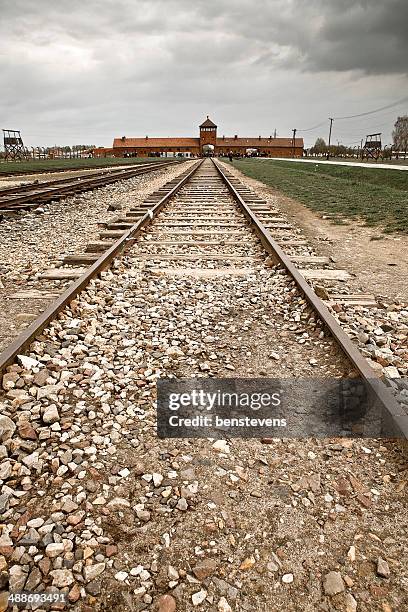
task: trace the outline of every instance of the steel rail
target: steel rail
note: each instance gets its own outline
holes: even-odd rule
[[[251,223],[267,251],[273,255],[292,277],[300,290],[349,360],[365,379],[383,408],[383,428],[389,437],[403,438],[408,439],[408,429],[407,416],[385,385],[378,377],[325,306],[288,257],[272,237],[270,233],[249,207],[217,163],[212,160],[221,178],[247,218]],[[202,160],[183,176],[177,184],[156,203],[99,258],[83,275],[74,282],[21,334],[0,354],[0,375],[47,325],[95,278],[128,246],[133,243],[143,228],[152,222],[165,204],[188,182],[202,164]]]
[[[29,170],[21,171],[20,170],[5,172],[2,171],[6,166],[8,162],[0,163],[0,178],[10,177],[27,176],[39,174],[49,174],[71,172],[87,170],[91,170],[104,169],[108,170],[111,169],[117,169],[120,164],[115,164],[108,166],[104,165],[86,166],[87,165],[67,168],[62,167],[58,168],[53,167],[51,168],[38,168]],[[130,167],[137,164],[125,164]],[[32,163],[36,164],[37,160]],[[155,163],[154,161],[149,163]]]
[[[55,187],[72,184],[74,186],[83,181],[91,180],[101,178],[101,179],[113,176],[125,175],[139,169],[142,170],[148,168],[158,168],[176,162],[172,161],[164,161],[162,162],[158,162],[144,163],[131,165],[126,168],[120,168],[110,167],[98,172],[89,172],[84,175],[61,178],[54,180],[50,180],[41,182],[36,179],[36,181],[4,188],[0,187],[0,198],[4,195],[17,194],[20,192],[25,192],[31,190],[37,190],[42,188]]]
[[[33,185],[28,185],[22,186],[13,192],[13,188],[10,188],[11,192],[9,198],[7,191],[0,191],[0,210],[5,209],[17,209],[26,208],[28,205],[37,201],[40,203],[63,198],[74,193],[83,192],[107,185],[124,179],[128,179],[161,169],[180,162],[169,161],[149,164],[144,164],[139,167],[135,166],[128,170],[113,171],[108,174],[95,173],[90,176],[66,179],[61,179],[61,181],[51,181]]]
[[[170,198],[178,192],[203,163],[199,161],[182,177],[180,181],[153,206],[106,251],[75,281],[52,303],[47,307],[45,311],[4,350],[0,355],[0,377],[4,372],[5,368],[13,362],[17,355],[21,354],[57,315],[95,278],[103,271],[108,268],[110,264],[137,236],[144,227],[150,224]]]
[[[240,206],[245,215],[252,225],[265,248],[285,269],[295,282],[297,286],[337,343],[342,351],[368,384],[385,410],[383,414],[385,428],[390,432],[390,436],[403,437],[408,439],[408,420],[407,416],[381,378],[369,365],[366,360],[324,304],[318,297],[288,256],[274,239],[269,231],[250,208],[226,175],[218,163],[212,159],[215,167],[228,189]]]

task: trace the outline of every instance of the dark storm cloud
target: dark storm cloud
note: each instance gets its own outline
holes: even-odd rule
[[[256,40],[264,47],[264,53],[257,58],[258,63],[280,62],[313,71],[344,71],[357,70],[370,74],[408,73],[408,0],[284,0],[248,2],[239,1],[232,3],[227,0],[216,3],[199,3],[203,16],[209,19],[218,19],[225,31],[229,28],[249,42]],[[281,59],[275,50],[267,50],[270,43],[287,50]]]
[[[322,22],[318,30],[316,44],[310,39],[308,49],[303,49],[306,66],[318,70],[329,70],[344,71],[355,69],[371,74],[408,73],[408,37],[407,33],[408,23],[408,2],[404,0],[349,0],[342,2],[317,2],[317,11],[320,5],[322,13]]]
[[[227,132],[236,132],[238,126],[249,134],[262,128],[289,130],[295,115],[298,125],[313,124],[330,110],[344,115],[343,109],[360,111],[362,104],[375,93],[381,106],[401,97],[407,86],[408,0],[86,0],[0,0],[0,119],[9,125],[22,127],[33,143],[83,139],[108,144],[111,137],[120,133],[139,133],[188,134],[202,115],[216,111]]]

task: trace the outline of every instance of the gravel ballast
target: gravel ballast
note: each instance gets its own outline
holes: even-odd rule
[[[40,588],[64,591],[72,610],[207,611],[354,610],[389,612],[407,607],[407,462],[401,446],[390,441],[337,439],[214,440],[204,439],[158,440],[156,434],[156,384],[158,377],[257,377],[348,376],[352,370],[285,273],[268,265],[257,242],[240,241],[238,251],[254,258],[250,275],[234,276],[234,266],[220,278],[210,276],[218,264],[204,259],[194,264],[209,275],[195,279],[184,261],[146,262],[140,258],[142,239],[154,244],[163,234],[163,223],[158,219],[130,252],[118,260],[71,303],[6,373],[2,381],[0,432],[1,523],[0,554],[4,589]],[[184,206],[177,199],[168,210]]]
[[[39,279],[39,275],[49,268],[60,264],[64,256],[84,252],[86,245],[97,237],[101,228],[98,224],[112,220],[118,216],[117,210],[126,210],[139,204],[151,193],[185,170],[187,164],[182,164],[175,167],[152,172],[152,173],[124,181],[73,197],[41,206],[37,212],[22,212],[7,217],[0,222],[0,351],[40,313],[54,297],[63,291],[68,285],[68,281],[45,281]],[[16,299],[10,297],[23,290],[29,292],[40,291],[45,297]],[[115,207],[116,211],[108,211],[109,207]]]

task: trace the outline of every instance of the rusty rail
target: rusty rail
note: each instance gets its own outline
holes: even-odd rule
[[[112,170],[102,173],[94,173],[79,177],[72,177],[59,180],[13,187],[0,190],[0,210],[17,210],[35,206],[47,202],[54,200],[58,200],[73,194],[80,193],[110,184],[119,180],[128,179],[160,169],[179,162],[169,161],[136,165],[128,169]]]
[[[61,167],[37,168],[33,168],[29,170],[20,170],[5,172],[4,170],[7,166],[7,162],[3,163],[0,163],[0,178],[5,178],[35,175],[64,173],[88,170],[92,171],[95,170],[117,170],[120,163],[107,166],[108,165],[96,165],[92,166],[86,165],[71,167]],[[124,164],[130,168],[137,164]],[[37,160],[32,162],[35,167],[37,161],[47,161],[45,160]],[[154,161],[146,163],[156,163]]]
[[[408,438],[408,421],[407,416],[382,380],[370,366],[330,312],[318,297],[290,259],[274,239],[269,231],[258,218],[235,188],[218,163],[212,160],[220,176],[247,218],[251,223],[265,248],[285,269],[295,282],[297,286],[330,333],[334,338],[342,351],[368,384],[384,409],[383,415],[385,420],[384,426],[397,437]]]

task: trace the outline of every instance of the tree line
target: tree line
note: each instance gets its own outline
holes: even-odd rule
[[[87,145],[83,144],[85,145],[73,145],[71,146],[67,145],[63,146],[57,145],[49,147],[40,147],[41,149],[42,150],[46,153],[50,152],[54,150],[57,150],[68,153],[73,152],[84,151],[86,150],[95,148],[95,145]]]

